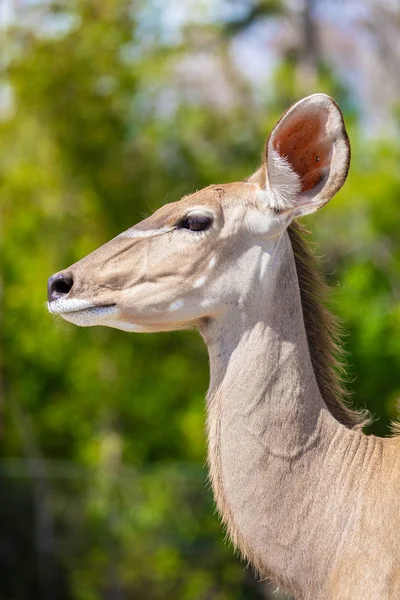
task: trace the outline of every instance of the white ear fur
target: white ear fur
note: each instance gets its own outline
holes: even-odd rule
[[[264,167],[265,173],[264,199],[267,205],[278,212],[289,212],[293,218],[314,212],[326,204],[342,186],[346,178],[350,160],[350,147],[341,112],[339,108],[332,98],[324,94],[314,94],[298,102],[284,114],[272,132],[267,143]]]
[[[302,188],[300,177],[294,170],[288,158],[279,154],[272,145],[268,150],[267,167],[267,175],[266,179],[268,187],[268,200],[271,207],[280,212],[293,208],[293,201],[300,196]]]

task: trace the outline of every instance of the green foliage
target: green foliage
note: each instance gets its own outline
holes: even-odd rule
[[[265,587],[256,585],[224,542],[205,482],[204,396],[208,381],[207,353],[194,332],[145,336],[103,329],[79,329],[52,318],[44,308],[47,276],[72,263],[161,205],[210,183],[244,178],[256,168],[266,134],[289,100],[296,99],[295,63],[285,58],[276,69],[275,94],[269,103],[256,104],[252,93],[233,68],[225,38],[217,29],[206,28],[206,36],[213,35],[214,56],[223,66],[233,100],[221,104],[188,94],[177,69],[184,57],[195,53],[198,33],[174,44],[156,40],[141,20],[142,6],[117,0],[79,0],[47,6],[48,28],[19,26],[10,31],[7,82],[13,93],[12,113],[0,123],[0,176],[2,312],[1,330],[3,498],[0,519],[8,524],[6,540],[18,540],[14,554],[3,563],[0,596],[12,599],[53,597],[86,600],[104,597],[189,600],[259,598]],[[400,245],[397,222],[400,185],[398,170],[399,144],[363,140],[348,94],[329,69],[322,64],[317,87],[341,97],[351,117],[354,160],[349,181],[332,205],[311,220],[327,261],[323,264],[334,285],[340,282],[335,304],[349,334],[346,341],[357,400],[382,417],[374,430],[385,434],[388,418],[394,415],[395,397],[400,394],[399,288]],[[41,533],[40,506],[45,506],[45,534],[55,539],[51,550],[36,550]],[[54,577],[24,559],[20,547],[45,562],[52,556]],[[263,15],[279,12],[281,3],[260,3]],[[228,27],[228,37],[247,25],[245,20]],[[21,472],[12,457],[31,459]],[[149,2],[145,14],[157,11],[157,2]]]

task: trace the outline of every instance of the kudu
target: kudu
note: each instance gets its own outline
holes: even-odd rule
[[[218,510],[234,544],[263,576],[271,579],[299,600],[380,600],[400,598],[400,555],[398,502],[400,495],[400,438],[381,439],[361,432],[367,416],[346,406],[336,368],[337,345],[335,321],[323,304],[325,286],[296,218],[322,208],[343,185],[349,168],[350,148],[341,112],[335,102],[325,94],[315,94],[298,102],[283,115],[268,139],[261,167],[246,181],[210,186],[161,209],[67,269],[50,278],[48,294],[50,312],[80,326],[103,325],[133,332],[152,332],[197,327],[208,346],[211,372],[207,400],[208,456],[210,477]]]

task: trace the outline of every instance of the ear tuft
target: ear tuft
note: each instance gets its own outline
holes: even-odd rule
[[[347,175],[350,159],[350,147],[341,112],[339,108],[332,98],[324,94],[315,94],[298,102],[285,113],[271,133],[266,149],[266,173],[268,197],[267,201],[270,207],[278,211],[291,211],[295,217],[307,214],[319,209],[330,200],[343,184]]]

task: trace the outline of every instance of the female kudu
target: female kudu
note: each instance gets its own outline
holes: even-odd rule
[[[210,475],[216,503],[233,542],[265,578],[269,577],[299,600],[382,600],[400,598],[400,569],[399,514],[395,508],[400,494],[399,439],[382,439],[362,434],[365,415],[350,410],[342,400],[343,396],[335,370],[336,341],[334,321],[323,305],[324,284],[295,219],[323,207],[341,187],[348,172],[350,148],[341,113],[332,98],[318,93],[297,103],[281,118],[269,138],[261,168],[245,182],[214,185],[158,210],[154,215],[126,231],[68,269],[49,279],[49,311],[79,326],[104,325],[129,331],[150,332],[198,327],[209,349],[211,374],[207,402]]]

